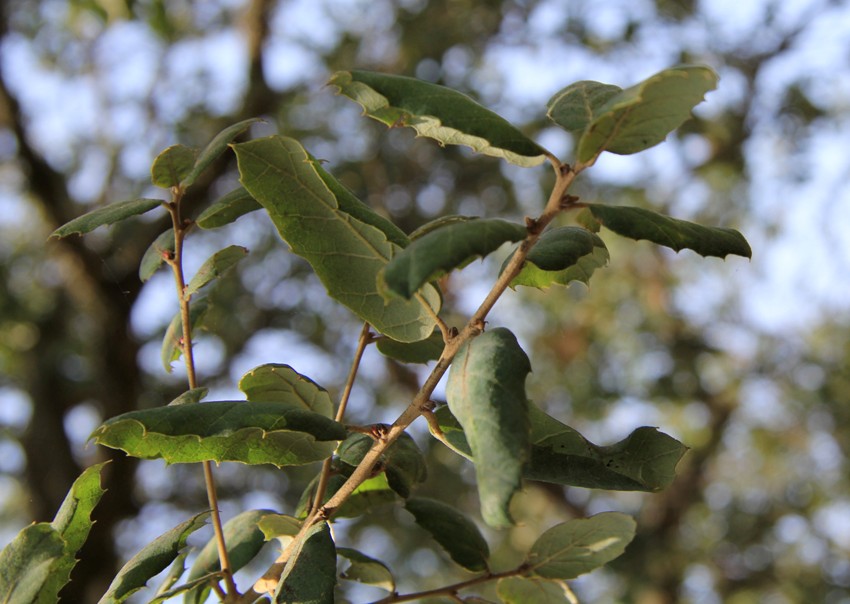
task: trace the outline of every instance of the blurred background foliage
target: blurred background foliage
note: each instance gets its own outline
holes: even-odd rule
[[[691,446],[672,487],[659,494],[620,494],[529,483],[516,505],[517,529],[488,535],[498,561],[514,562],[541,531],[562,519],[612,509],[634,513],[640,533],[621,560],[573,583],[582,602],[850,603],[850,279],[849,197],[850,81],[850,7],[837,0],[703,0],[207,0],[5,0],[0,34],[0,545],[30,521],[50,519],[83,466],[113,456],[94,531],[65,596],[69,602],[96,601],[120,564],[142,544],[206,505],[200,468],[130,460],[84,443],[98,422],[127,410],[164,404],[185,388],[180,369],[166,375],[159,364],[159,341],[177,305],[165,273],[142,286],[136,273],[142,253],[166,225],[164,218],[135,220],[82,239],[45,242],[52,229],[96,205],[153,194],[147,172],[153,156],[172,143],[202,146],[221,128],[245,117],[266,117],[252,136],[281,132],[299,139],[348,187],[408,232],[435,216],[450,213],[517,218],[540,212],[551,180],[548,168],[523,169],[385,129],[322,86],[332,71],[357,67],[410,75],[461,89],[518,124],[561,158],[568,159],[569,137],[546,123],[544,106],[551,93],[576,80],[592,79],[626,86],[675,63],[699,61],[717,69],[722,82],[679,133],[651,151],[630,157],[605,157],[581,178],[576,191],[583,199],[651,207],[685,219],[743,230],[754,250],[753,261],[706,259],[604,236],[612,252],[611,265],[594,276],[590,287],[508,292],[490,319],[516,331],[535,368],[528,382],[531,398],[599,444],[617,441],[639,425],[655,425]],[[202,382],[220,396],[239,396],[234,384],[245,371],[262,362],[286,363],[338,394],[360,329],[349,313],[329,300],[303,261],[290,255],[259,212],[218,231],[197,232],[188,242],[191,267],[228,242],[243,244],[252,252],[213,294],[215,318],[197,346]],[[399,508],[338,523],[337,539],[391,564],[404,590],[444,584],[460,576]],[[253,506],[291,512],[316,467],[276,470],[227,464],[217,472],[226,517]],[[416,388],[422,372],[387,361],[370,349],[353,397],[349,422],[392,421]],[[420,492],[476,512],[471,468],[416,426],[413,434],[430,459],[431,476]],[[445,283],[450,323],[474,307],[498,269],[498,260],[474,264]],[[227,157],[191,189],[191,207],[200,209],[236,185],[235,163]],[[381,594],[361,588],[349,597],[375,599]]]

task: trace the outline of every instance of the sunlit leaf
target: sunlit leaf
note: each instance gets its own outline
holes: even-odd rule
[[[734,229],[717,227],[708,227],[694,223],[665,216],[649,210],[628,206],[611,206],[587,203],[587,207],[595,219],[604,226],[620,235],[637,240],[645,239],[678,251],[689,248],[703,256],[713,256],[723,258],[728,254],[732,254],[750,258],[752,254],[751,248],[743,235]]]
[[[265,364],[251,370],[242,377],[239,383],[239,388],[246,396],[249,401],[262,401],[286,403],[319,413],[327,417],[334,417],[334,405],[327,391],[307,377],[298,373],[288,365],[278,364]]]
[[[375,213],[334,180],[303,148],[297,141],[282,137],[269,137],[234,146],[243,185],[265,208],[282,237],[296,253],[307,260],[332,297],[343,304],[381,333],[399,341],[416,341],[429,337],[435,326],[434,317],[416,300],[410,301],[398,299],[386,303],[377,290],[377,277],[379,272],[401,248],[399,243],[407,240],[403,232]],[[439,310],[440,298],[436,289],[429,285],[422,289],[424,297],[435,312]]]
[[[531,574],[544,578],[565,580],[574,578],[595,569],[620,556],[634,537],[637,523],[631,516],[615,512],[605,512],[583,519],[576,519],[555,526],[543,533],[533,545],[526,558],[526,565]]]
[[[189,463],[203,461],[232,461],[250,464],[296,465],[322,460],[333,452],[335,441],[344,439],[346,435],[344,426],[322,415],[283,403],[234,401],[216,401],[192,405],[168,406],[126,413],[108,420],[93,432],[91,437],[98,444],[123,450],[130,455],[144,459],[162,458],[169,463]]]
[[[84,234],[89,232],[100,226],[112,224],[137,215],[143,214],[163,204],[163,200],[146,198],[137,199],[113,203],[99,208],[72,220],[54,231],[49,237],[54,238],[62,238],[75,233]]]
[[[404,363],[416,363],[423,364],[439,359],[442,354],[445,345],[442,333],[436,329],[429,338],[418,342],[408,343],[399,342],[386,337],[379,338],[376,344],[377,348],[383,355]]]
[[[104,596],[99,600],[99,604],[117,604],[123,602],[134,593],[145,586],[147,581],[166,569],[177,557],[186,544],[186,541],[191,534],[204,526],[210,512],[203,512],[184,522],[155,539],[147,545],[123,566],[112,582]]]
[[[514,576],[500,579],[497,584],[497,592],[502,604],[578,604],[571,590],[563,581],[544,579],[537,577],[524,577]]]
[[[220,198],[200,214],[196,220],[196,224],[204,229],[212,229],[219,228],[233,222],[240,217],[251,212],[262,209],[261,205],[252,197],[244,187],[239,187]]]
[[[48,523],[38,523],[25,527],[0,553],[0,601],[4,602],[29,604],[38,601],[39,593],[50,580],[52,571],[66,556],[66,545],[59,532]]]
[[[334,604],[334,588],[336,584],[336,552],[328,524],[323,522],[311,527],[304,539],[299,541],[286,563],[277,589],[274,595],[275,602],[290,604]]]
[[[205,261],[194,276],[187,285],[185,295],[190,295],[195,293],[203,287],[220,277],[248,254],[248,250],[242,246],[232,245],[215,253]]]
[[[408,299],[425,284],[453,270],[462,268],[477,257],[484,257],[499,248],[503,243],[520,241],[527,236],[527,230],[525,226],[498,219],[477,219],[450,223],[418,238],[393,258],[382,273],[383,281],[390,292]]]
[[[167,148],[156,157],[151,168],[151,182],[156,186],[168,189],[179,186],[184,179],[192,172],[198,153],[197,149],[187,147],[183,145],[178,144]]]
[[[192,185],[200,174],[227,149],[228,146],[234,139],[245,131],[252,125],[264,121],[259,118],[251,118],[239,122],[228,127],[218,133],[204,149],[197,158],[188,174],[182,180],[181,184],[185,189]]]
[[[487,523],[495,527],[504,527],[512,523],[509,511],[510,500],[521,485],[522,468],[528,457],[530,444],[530,429],[524,380],[531,369],[529,360],[511,332],[501,327],[485,332],[462,347],[452,364],[446,390],[449,407],[462,426],[474,458],[482,515]]]
[[[174,229],[168,229],[157,237],[148,248],[142,258],[139,269],[139,275],[140,279],[143,283],[149,280],[158,269],[164,264],[166,257],[173,256],[175,249]]]
[[[258,527],[263,534],[266,541],[276,538],[285,538],[294,537],[300,530],[302,524],[300,520],[292,516],[281,514],[270,513],[263,516],[258,523]]]
[[[465,95],[449,88],[407,77],[362,71],[344,71],[335,73],[329,83],[339,88],[339,92],[360,104],[367,115],[389,126],[409,126],[415,129],[418,135],[432,138],[443,144],[465,145],[480,153],[502,158],[519,166],[534,166],[543,162],[547,152],[506,120]]]
[[[341,573],[341,578],[381,588],[390,592],[395,592],[395,581],[390,570],[385,564],[358,551],[350,548],[337,548],[337,554],[346,559],[349,563],[348,567]]]
[[[413,514],[418,524],[427,531],[449,554],[455,562],[470,571],[477,572],[487,570],[490,551],[487,543],[476,525],[457,509],[445,503],[430,498],[414,497],[405,502],[406,509]]]

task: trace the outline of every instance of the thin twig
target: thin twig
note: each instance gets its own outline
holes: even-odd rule
[[[442,587],[420,592],[407,594],[402,594],[394,593],[372,603],[373,604],[391,604],[418,600],[436,596],[454,596],[459,591],[463,589],[503,578],[515,576],[522,574],[525,570],[521,567],[498,573],[488,573],[471,579]]]

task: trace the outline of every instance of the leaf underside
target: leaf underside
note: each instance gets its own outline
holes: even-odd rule
[[[342,71],[333,75],[328,83],[337,87],[340,93],[360,104],[366,114],[390,127],[409,126],[415,129],[418,135],[434,139],[443,144],[465,145],[482,154],[499,157],[520,166],[535,166],[545,161],[547,151],[541,147],[500,116],[482,106],[466,95],[452,89],[407,77],[362,71]]]
[[[536,245],[531,250],[522,269],[511,282],[511,287],[524,286],[545,289],[552,285],[567,285],[574,280],[588,284],[591,276],[598,269],[607,265],[609,253],[602,239],[584,228],[567,226],[551,229],[543,233]],[[504,269],[511,257],[508,257],[502,267]]]

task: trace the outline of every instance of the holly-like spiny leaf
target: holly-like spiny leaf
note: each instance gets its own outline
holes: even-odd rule
[[[470,571],[479,572],[487,570],[490,552],[487,544],[477,526],[457,509],[445,503],[430,498],[414,497],[405,501],[405,507],[414,517],[417,523],[428,532],[442,546],[455,562]]]
[[[525,226],[498,219],[477,219],[450,223],[418,238],[393,258],[381,274],[388,291],[408,299],[425,284],[453,270],[462,268],[477,257],[483,257],[491,253],[508,241],[517,242],[527,237],[527,230]]]
[[[493,527],[504,527],[512,523],[509,511],[510,500],[521,485],[522,469],[528,458],[530,445],[530,426],[528,416],[528,403],[525,392],[525,379],[531,369],[529,360],[511,332],[504,328],[497,328],[488,331],[465,344],[458,353],[451,367],[446,391],[449,407],[462,426],[474,459],[482,512],[485,521]]]
[[[346,433],[344,426],[322,415],[283,403],[269,402],[216,401],[192,405],[168,406],[126,413],[108,420],[93,432],[91,437],[96,443],[122,450],[132,456],[144,459],[162,458],[169,463],[190,463],[204,461],[231,461],[249,464],[298,465],[321,460],[331,455],[337,440],[345,439]]]
[[[375,213],[338,183],[293,139],[277,136],[234,145],[243,185],[266,210],[282,237],[296,253],[309,262],[331,297],[343,304],[381,333],[399,341],[410,342],[427,338],[436,326],[433,317],[418,300],[395,299],[386,303],[377,290],[377,275],[401,248],[399,244],[408,240],[402,231]],[[434,312],[438,312],[441,304],[437,290],[429,285],[422,289],[424,299]]]
[[[49,237],[54,238],[62,238],[75,233],[84,234],[92,231],[100,226],[112,224],[134,216],[143,214],[163,204],[163,200],[146,198],[137,199],[113,203],[91,211],[75,219],[56,229]]]
[[[254,368],[243,376],[239,383],[239,387],[249,401],[262,401],[286,403],[319,413],[329,418],[334,416],[334,405],[327,391],[309,378],[298,373],[288,365],[278,364],[266,364]]]
[[[534,166],[544,162],[548,152],[500,116],[482,106],[468,96],[449,88],[407,77],[363,71],[342,71],[335,73],[328,83],[337,87],[341,93],[361,105],[367,115],[389,126],[409,126],[415,129],[418,135],[434,139],[443,144],[465,145],[480,153],[501,158],[520,166]]]

